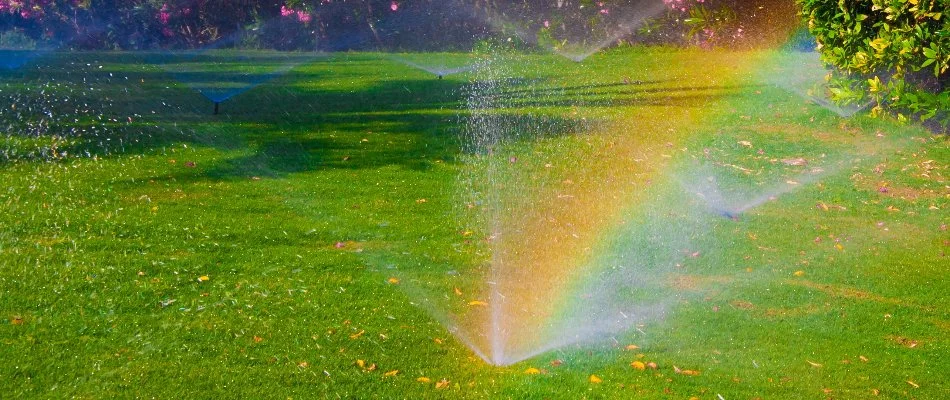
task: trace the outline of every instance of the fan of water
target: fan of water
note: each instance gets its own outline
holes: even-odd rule
[[[524,42],[538,46],[576,62],[581,62],[596,53],[610,46],[615,45],[634,33],[652,18],[656,17],[668,9],[662,0],[639,0],[626,2],[577,3],[561,1],[543,4],[513,3],[493,9],[480,10],[477,14],[498,32],[515,36]]]

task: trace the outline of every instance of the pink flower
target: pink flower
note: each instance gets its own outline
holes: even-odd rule
[[[399,7],[398,3],[394,0],[391,2],[390,9],[393,11],[397,11]]]
[[[284,5],[285,6],[281,6],[280,13],[282,17],[287,17],[292,15],[295,13],[293,9],[288,8]]]
[[[549,28],[550,26],[550,22],[547,20],[546,19],[543,23],[543,24],[545,28]]]
[[[302,11],[297,11],[297,17],[300,22],[305,23],[309,23],[312,19],[312,17],[310,13],[300,10]]]

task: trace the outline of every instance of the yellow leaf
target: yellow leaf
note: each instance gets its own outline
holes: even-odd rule
[[[473,306],[488,306],[488,303],[481,301],[476,300],[468,302],[468,305]]]
[[[400,280],[398,278],[394,277],[390,277],[387,281],[391,284],[399,284]]]
[[[736,142],[739,144],[746,147],[752,147],[752,143],[748,141],[743,140],[743,141]]]
[[[840,243],[836,243],[838,244],[835,244],[835,248],[840,251],[844,250],[844,248]]]
[[[810,364],[813,367],[817,368],[821,368],[822,366],[822,364],[817,363],[806,360],[806,362]]]
[[[351,335],[350,334],[350,338],[354,340],[357,339],[362,336],[365,332],[365,330],[362,330],[358,332]]]
[[[599,377],[595,375],[590,375],[589,380],[590,383],[598,384],[602,382],[602,379]]]
[[[681,374],[689,376],[699,376],[700,374],[700,372],[695,370],[683,370],[682,369]]]
[[[632,344],[625,346],[626,351],[627,350],[635,350],[639,349],[639,346]]]
[[[426,383],[426,384],[431,383],[431,379],[423,376],[416,379],[417,382]]]
[[[542,372],[538,369],[532,367],[525,370],[524,373],[530,375],[536,375],[541,373]]]
[[[454,288],[454,293],[458,296],[462,296],[462,291],[457,287]]]
[[[805,274],[805,272],[801,270],[799,270],[794,272],[794,276],[799,277],[804,276]]]
[[[210,277],[206,275],[202,275],[204,276],[201,276],[197,279],[199,283],[200,282],[205,282],[211,279],[210,278]]]
[[[643,362],[639,361],[634,361],[629,365],[635,369],[640,371],[644,371],[646,369],[646,365]]]
[[[443,379],[436,383],[435,388],[440,389],[446,388],[449,384],[451,382],[447,380],[443,378]]]
[[[391,377],[396,376],[399,372],[399,370],[394,370],[384,373],[384,376],[387,377]]]
[[[920,386],[914,382],[909,380],[908,379],[907,383],[915,388],[919,388]]]
[[[365,368],[365,361],[361,359],[359,359],[356,361],[356,365],[360,368]]]

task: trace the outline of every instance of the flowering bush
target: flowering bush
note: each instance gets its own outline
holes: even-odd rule
[[[832,79],[832,94],[837,101],[847,103],[872,101],[874,105],[873,116],[894,115],[901,120],[914,117],[922,121],[937,121],[945,130],[950,119],[950,21],[950,2],[943,0],[866,0],[847,2],[833,2],[817,0],[798,0],[810,31],[816,37],[822,58],[826,62],[837,67],[841,71]]]
[[[649,41],[695,45],[706,48],[716,46],[739,47],[751,47],[777,44],[787,39],[796,26],[794,0],[755,0],[751,1],[729,0],[662,0],[668,10],[663,16],[652,20],[640,30],[640,36]]]

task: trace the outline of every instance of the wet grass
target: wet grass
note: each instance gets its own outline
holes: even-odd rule
[[[0,161],[0,397],[139,397],[180,398],[244,397],[661,398],[870,398],[874,397],[941,398],[950,394],[944,375],[950,364],[947,266],[950,150],[945,139],[911,127],[857,117],[849,121],[770,84],[758,74],[779,56],[763,53],[625,50],[596,55],[581,65],[551,56],[511,56],[507,74],[525,79],[506,83],[500,119],[524,131],[516,151],[574,148],[598,141],[578,133],[590,126],[637,126],[643,143],[636,157],[648,158],[652,170],[713,171],[722,182],[771,188],[774,180],[800,180],[800,187],[733,219],[714,219],[693,244],[699,253],[676,266],[683,296],[670,315],[599,344],[562,349],[507,367],[486,366],[429,314],[406,283],[389,280],[406,272],[430,273],[452,288],[446,273],[479,266],[481,244],[459,218],[458,177],[464,173],[467,90],[473,72],[440,79],[377,54],[341,54],[319,58],[231,98],[212,116],[211,102],[141,55],[116,53],[52,54],[3,75],[3,96],[48,81],[69,82],[48,92],[56,111],[54,129],[27,138],[20,134],[23,120],[42,115],[45,107],[4,114],[2,137],[22,150]],[[810,183],[797,177],[814,167],[840,166]],[[95,105],[97,113],[71,111],[62,101]],[[94,134],[64,132],[62,127],[101,126]],[[656,362],[658,370],[638,371],[629,365],[633,361]],[[807,158],[807,167],[783,164],[782,159]],[[569,168],[583,169],[586,160],[571,160]],[[534,137],[539,125],[551,134]]]

